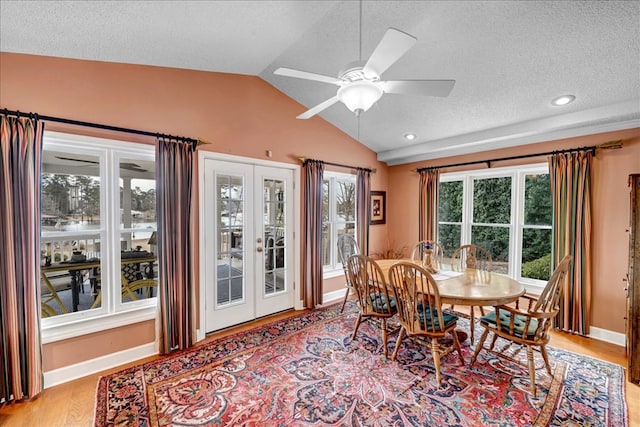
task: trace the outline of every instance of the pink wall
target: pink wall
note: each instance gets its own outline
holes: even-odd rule
[[[378,162],[375,153],[317,116],[307,121],[294,119],[304,108],[258,77],[176,69],[4,53],[0,53],[0,107],[64,118],[202,139],[212,143],[200,149],[267,160],[266,149],[274,153],[270,160],[298,164],[300,156],[378,169],[372,176],[372,189],[386,190],[386,164]],[[80,360],[87,360],[123,349],[122,345],[114,346],[115,339],[122,330],[111,330],[76,339],[44,345],[45,369],[49,370],[76,363]],[[155,334],[153,322],[146,322],[135,327],[144,329],[128,336],[125,349],[153,341]],[[58,125],[48,125],[46,129],[68,131],[91,135],[132,140],[131,135],[123,135]],[[376,226],[371,232],[372,248],[385,239],[386,226]],[[336,278],[325,282],[325,292],[344,288],[344,279]],[[134,137],[134,141],[149,142],[148,138]]]
[[[621,333],[625,332],[626,295],[622,279],[627,274],[628,254],[629,195],[626,179],[630,173],[640,173],[640,129],[621,131],[566,139],[500,150],[496,150],[461,156],[389,167],[389,230],[395,236],[397,246],[414,243],[418,236],[418,208],[417,201],[419,177],[415,169],[419,167],[434,166],[544,152],[561,149],[595,145],[614,140],[623,140],[624,148],[616,150],[598,150],[594,160],[592,177],[594,206],[592,230],[593,260],[592,326]],[[543,156],[515,161],[493,163],[494,167],[547,161]],[[460,167],[442,170],[446,172],[465,170]],[[482,165],[464,167],[470,169]]]
[[[430,162],[390,167],[377,161],[373,152],[318,117],[304,121],[294,119],[304,108],[257,77],[144,66],[0,53],[0,107],[27,112],[197,138],[212,142],[201,149],[267,160],[266,150],[272,150],[274,161],[297,163],[300,156],[378,169],[372,176],[372,189],[387,191],[387,224],[371,226],[371,252],[382,251],[388,245],[412,244],[417,238],[417,174],[409,171]],[[627,251],[628,195],[626,175],[640,171],[640,129],[608,135],[598,135],[439,160],[432,165],[544,151],[560,148],[595,144],[623,137],[627,143],[622,150],[599,153],[594,164],[594,193],[596,204],[594,211],[594,296],[593,325],[618,332],[624,332],[625,297],[621,280],[625,273]],[[80,338],[44,345],[45,370],[54,369],[153,341],[155,334],[153,321],[136,325],[136,334],[127,334],[128,328],[105,331]],[[50,126],[46,128],[100,136],[131,138],[84,129]],[[344,278],[339,277],[325,281],[325,292],[343,289]],[[133,138],[137,141],[148,142],[146,138]]]

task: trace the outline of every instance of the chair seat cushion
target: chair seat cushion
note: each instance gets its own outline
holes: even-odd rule
[[[378,292],[373,293],[369,294],[372,309],[377,313],[394,313],[397,311],[395,299],[391,296],[389,296],[389,301],[387,301],[387,297],[385,294]]]
[[[527,318],[526,316],[516,314],[514,318],[514,330],[513,335],[521,338],[532,339],[535,337],[535,331],[538,326],[538,319],[531,319],[525,337],[525,332],[524,330]],[[499,310],[500,314],[501,330],[504,332],[509,333],[511,317],[511,313],[505,310]],[[480,318],[480,322],[491,326],[497,327],[496,315],[496,311],[491,311],[491,312]]]
[[[425,310],[423,310],[423,306],[420,302],[417,307],[418,316],[420,320],[421,328],[430,332],[439,331],[445,330],[457,322],[458,318],[457,316],[444,312],[442,314],[443,321],[444,325],[440,327],[439,320],[437,313],[437,310],[428,308]],[[426,327],[425,324],[425,316],[426,318]]]

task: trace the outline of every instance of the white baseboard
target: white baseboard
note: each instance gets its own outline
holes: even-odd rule
[[[329,292],[323,294],[323,304],[324,304],[338,300],[340,300],[344,299],[345,291],[346,293],[346,288],[343,288],[338,290]]]
[[[158,354],[157,344],[154,342],[147,344],[96,358],[50,371],[44,372],[44,388],[49,388],[59,384],[71,381],[92,374],[151,356]]]
[[[621,333],[616,332],[591,326],[590,331],[589,337],[595,339],[607,342],[621,346],[625,347],[626,343],[626,335]]]

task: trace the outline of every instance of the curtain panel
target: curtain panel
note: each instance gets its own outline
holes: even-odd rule
[[[438,216],[439,194],[439,179],[440,173],[439,169],[428,169],[420,171],[419,196],[419,208],[418,241],[427,240],[436,241],[438,234]]]
[[[156,174],[157,186],[158,261],[159,271],[158,283],[160,302],[160,353],[166,354],[174,350],[186,349],[192,345],[195,339],[195,326],[196,304],[193,266],[195,261],[193,247],[192,233],[193,215],[192,211],[194,155],[196,144],[179,141],[167,138],[159,138],[157,142],[156,156],[157,162]]]
[[[356,233],[356,239],[362,255],[369,255],[369,232],[370,210],[370,191],[371,187],[370,180],[371,171],[367,169],[358,168],[356,182],[356,224],[357,228]]]
[[[42,126],[35,117],[15,117],[0,113],[0,242],[0,335],[0,401],[10,402],[33,397],[43,390],[43,380],[41,350],[40,317],[40,183],[42,144]]]
[[[549,157],[549,164],[553,212],[552,227],[553,231],[552,254],[553,267],[557,266],[564,256],[569,255],[573,256],[573,262],[563,289],[563,297],[558,315],[555,320],[555,326],[559,329],[584,335],[589,335],[590,322],[592,277],[591,239],[592,213],[591,188],[591,166],[593,154],[590,150],[553,155]]]
[[[306,159],[303,165],[304,183],[304,203],[302,209],[302,214],[304,219],[302,265],[302,280],[303,300],[306,308],[312,308],[323,303],[323,272],[322,249],[323,238],[322,229],[323,180],[324,162]]]

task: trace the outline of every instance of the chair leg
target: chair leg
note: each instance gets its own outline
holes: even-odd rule
[[[531,386],[531,391],[534,397],[536,397],[535,374],[535,370],[533,350],[531,346],[529,344],[527,347],[527,353],[529,373]]]
[[[475,308],[474,306],[470,306],[470,344],[472,345],[474,344],[474,340],[475,320]]]
[[[440,358],[438,346],[438,342],[436,338],[431,338],[431,349],[436,373],[436,377],[438,385],[438,387],[441,387],[441,383],[440,362]]]
[[[388,358],[387,340],[387,336],[386,319],[382,317],[382,335],[383,347],[383,351],[385,358]]]
[[[357,331],[361,323],[362,319],[362,314],[359,314],[358,318],[355,325],[354,331],[352,335],[351,340],[354,340],[356,336]]]
[[[406,333],[406,330],[402,327],[401,327],[395,347],[392,357],[392,360],[396,361],[399,349],[403,339]]]
[[[464,359],[462,354],[461,349],[460,343],[456,332],[453,328],[450,332],[450,333],[453,337],[455,347],[459,356],[461,362],[461,366],[465,365]]]
[[[347,287],[343,301],[342,306],[340,312],[342,313],[344,310],[346,303],[347,300],[350,292],[350,288],[348,287]]]
[[[489,329],[485,329],[476,348],[473,356],[471,362],[472,366],[475,362],[477,357],[481,349],[482,349],[487,338],[489,333]]]
[[[493,350],[497,341],[498,337],[498,335],[494,334],[491,344],[489,348],[491,350]]]
[[[546,346],[545,345],[541,345],[543,346],[540,346],[540,351],[544,360],[547,371],[550,376],[552,375],[551,368],[549,361],[548,354],[546,350]]]

